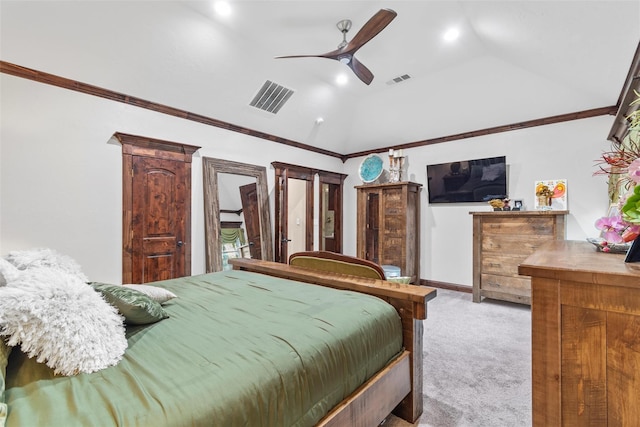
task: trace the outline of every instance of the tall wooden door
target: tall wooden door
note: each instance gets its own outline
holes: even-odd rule
[[[333,172],[318,170],[319,194],[319,212],[320,218],[318,230],[318,242],[319,250],[342,253],[343,193],[343,185],[347,175]]]
[[[275,227],[277,238],[275,246],[275,262],[288,263],[288,257],[291,253],[296,252],[296,248],[301,251],[308,251],[313,249],[313,222],[314,214],[313,181],[316,171],[310,168],[278,162],[271,162],[275,170]],[[292,204],[302,207],[298,220],[291,221]],[[292,245],[293,235],[293,227],[302,227],[301,238]],[[305,189],[299,192],[291,190],[292,185],[297,189]]]
[[[191,158],[197,147],[119,133],[115,135],[123,145],[123,283],[144,283],[191,275],[190,219],[191,215]]]
[[[275,261],[285,263],[288,261],[288,244],[290,240],[288,236],[288,185],[287,170],[284,168],[280,176],[276,176],[277,189],[276,192],[276,213],[275,217],[276,227]]]
[[[254,259],[262,259],[260,224],[258,199],[256,182],[239,187],[240,193],[246,232],[251,256]]]

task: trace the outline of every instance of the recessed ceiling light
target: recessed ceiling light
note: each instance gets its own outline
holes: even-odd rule
[[[445,41],[450,42],[454,41],[459,38],[460,34],[460,32],[458,28],[450,28],[443,34],[443,38]]]
[[[218,1],[214,3],[214,10],[218,15],[223,16],[229,16],[231,13],[231,7],[229,3],[225,1]]]
[[[336,77],[336,83],[339,85],[344,85],[348,82],[348,78],[346,74],[341,74]]]

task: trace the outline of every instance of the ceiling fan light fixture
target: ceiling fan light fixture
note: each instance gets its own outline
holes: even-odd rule
[[[336,25],[339,30],[344,33],[348,32],[350,29],[352,25],[352,21],[348,19],[344,19],[344,20],[339,21]]]
[[[348,78],[346,74],[341,74],[336,77],[336,83],[341,86],[346,84],[348,82]]]
[[[351,62],[351,58],[348,56],[343,56],[338,59],[340,63],[347,65]]]
[[[231,8],[230,4],[226,1],[216,1],[213,6],[214,10],[218,15],[223,16],[229,16],[231,13]]]
[[[460,35],[460,31],[457,27],[453,27],[449,29],[443,34],[443,39],[447,42],[452,42],[458,39]]]

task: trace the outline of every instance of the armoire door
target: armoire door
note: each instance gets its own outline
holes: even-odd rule
[[[188,146],[129,135],[115,134],[123,145],[123,283],[144,283],[186,276],[191,274],[190,218],[191,214],[191,154],[200,147]]]

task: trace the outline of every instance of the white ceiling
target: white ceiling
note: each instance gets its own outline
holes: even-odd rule
[[[640,37],[640,1],[482,1],[424,1],[230,0],[232,14],[224,19],[213,12],[212,2],[198,1],[0,1],[1,60],[80,81],[339,153],[347,154],[616,104]],[[355,54],[376,76],[369,87],[357,79],[346,66],[332,60],[318,58],[273,59],[279,55],[318,54],[334,50],[343,37],[334,24],[346,17],[354,22],[349,39],[381,8],[392,8],[399,15],[383,31]],[[250,107],[249,103],[266,79],[296,91],[276,116]],[[443,42],[442,33],[452,25],[460,28],[460,38],[454,43]],[[386,83],[401,74],[409,74],[411,79],[393,86]],[[344,72],[349,77],[346,86],[336,85],[335,77]]]

